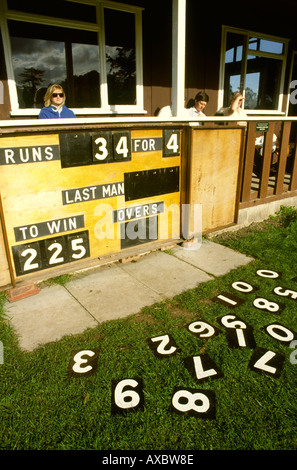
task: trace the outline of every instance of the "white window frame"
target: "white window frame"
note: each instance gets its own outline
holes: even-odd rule
[[[246,50],[245,57],[243,57],[244,77],[244,82],[246,73],[247,57],[248,55],[252,55],[277,59],[282,62],[282,68],[279,89],[278,110],[268,110],[262,109],[252,110],[244,109],[248,116],[250,114],[254,115],[258,114],[263,115],[285,115],[282,111],[282,107],[284,95],[284,85],[288,50],[288,46],[290,39],[278,37],[242,29],[226,26],[222,26],[221,52],[220,61],[219,94],[218,92],[218,109],[223,106],[224,94],[225,57],[227,38],[227,33],[231,33],[240,34],[245,36],[245,45],[244,49]],[[270,41],[282,42],[284,46],[283,54],[277,54],[253,50],[248,48],[249,37],[253,37]]]
[[[143,8],[113,2],[98,0],[70,0],[76,3],[94,5],[96,9],[97,22],[93,23],[43,16],[21,12],[8,10],[6,0],[0,0],[0,24],[2,35],[9,90],[11,105],[11,116],[38,116],[40,110],[32,108],[19,108],[18,98],[12,61],[12,55],[7,20],[11,20],[69,28],[97,32],[98,38],[100,61],[100,70],[101,80],[100,84],[101,100],[101,108],[70,108],[78,115],[143,114],[147,112],[143,109],[143,64],[142,41],[142,14]],[[131,13],[135,15],[135,38],[136,60],[136,105],[108,105],[108,89],[107,84],[105,40],[104,27],[104,9],[106,8]]]

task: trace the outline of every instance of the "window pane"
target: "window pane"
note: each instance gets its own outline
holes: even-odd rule
[[[135,49],[135,21],[134,14],[126,12],[117,11],[110,9],[104,9],[105,26],[106,56],[108,91],[108,100],[110,105],[123,105],[136,104],[136,72]],[[122,34],[123,25],[125,25],[125,35]]]
[[[247,65],[246,82],[245,87],[246,97],[244,107],[247,109],[253,109],[278,110],[278,102],[280,89],[280,81],[282,66],[282,61],[275,59],[266,58],[254,56],[248,56]]]
[[[255,37],[249,39],[249,49],[254,50],[271,53],[278,54],[283,54],[284,46],[284,44],[279,42],[257,38],[253,38]]]
[[[245,98],[244,105],[245,109],[255,109],[257,108],[259,92],[260,73],[256,72],[254,73],[247,73],[246,75],[245,92]]]
[[[85,5],[65,0],[51,0],[49,3],[40,1],[36,2],[20,0],[7,0],[8,9],[41,15],[57,17],[96,23],[96,7],[91,5]]]
[[[227,36],[226,52],[225,57],[225,69],[224,92],[224,106],[228,106],[230,103],[230,97],[233,92],[241,90],[242,86],[242,77],[241,73],[242,65],[242,56],[244,40],[244,36],[240,34],[228,33]]]
[[[99,58],[99,49],[97,45],[87,44],[73,43],[72,46],[73,74],[73,80],[74,84],[72,106],[77,108],[86,107],[90,108],[95,107],[100,107],[100,89]]]
[[[42,107],[44,92],[51,83],[58,83],[62,85],[66,94],[66,105],[70,107],[100,107],[99,80],[99,51],[96,33],[13,21],[8,21],[12,52],[12,60],[19,101],[19,108]],[[55,38],[55,40],[50,40],[46,38]]]

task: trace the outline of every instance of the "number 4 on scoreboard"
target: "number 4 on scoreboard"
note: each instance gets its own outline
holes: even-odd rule
[[[179,156],[180,154],[180,130],[164,129],[163,132],[163,157]]]

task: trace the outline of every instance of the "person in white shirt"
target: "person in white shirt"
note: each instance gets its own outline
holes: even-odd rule
[[[187,113],[190,119],[194,119],[203,117],[207,117],[206,116],[203,112],[204,109],[207,105],[209,101],[209,97],[205,92],[201,91],[197,93],[194,100],[195,102],[194,106],[188,109]]]

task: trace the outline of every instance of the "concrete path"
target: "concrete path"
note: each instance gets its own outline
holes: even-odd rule
[[[18,337],[20,348],[26,351],[31,351],[44,344],[60,340],[63,336],[81,333],[87,329],[96,327],[101,322],[122,318],[139,312],[142,308],[172,297],[213,279],[252,261],[251,258],[208,240],[204,240],[201,246],[195,249],[185,249],[180,246],[175,247],[169,252],[157,251],[140,257],[138,261],[125,264],[119,263],[104,266],[94,270],[77,274],[65,286],[55,285],[43,288],[38,294],[10,303],[6,303],[6,312],[13,328]]]

